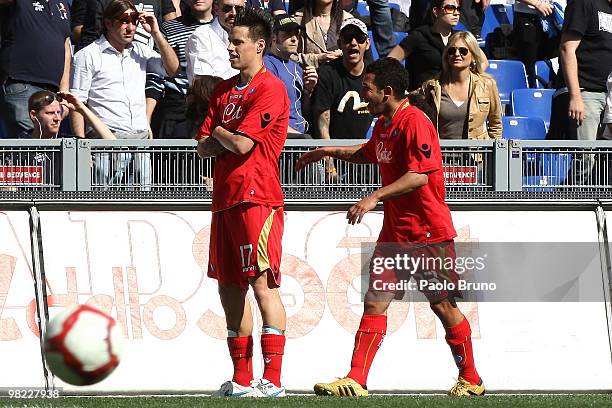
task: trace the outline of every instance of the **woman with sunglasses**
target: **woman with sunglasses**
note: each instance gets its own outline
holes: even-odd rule
[[[409,90],[415,90],[425,81],[439,75],[442,67],[442,52],[460,18],[459,4],[458,0],[431,0],[430,23],[415,29],[406,37],[388,55],[401,61],[406,59],[406,66],[410,75],[410,81]]]
[[[419,91],[435,109],[433,121],[436,126],[441,139],[496,139],[502,137],[501,104],[496,82],[490,75],[484,73],[480,50],[476,39],[470,32],[457,32],[450,37],[448,45],[444,50],[442,56],[442,72],[439,79],[430,80],[424,83]]]
[[[101,138],[106,139],[117,139],[107,126],[84,104],[75,96],[68,92],[62,92],[55,94],[49,91],[43,90],[35,93],[28,99],[28,109],[30,118],[33,124],[33,130],[21,133],[17,138],[38,139],[48,139],[60,137],[74,137],[71,135],[66,135],[60,134],[60,127],[63,116],[63,107],[66,107],[72,111],[76,111],[82,114],[86,118],[88,123]]]
[[[340,0],[306,0],[303,8],[295,13],[294,17],[302,27],[296,60],[305,67],[310,66],[317,67],[325,62],[332,61],[341,56],[342,53],[338,46],[338,38],[342,22],[347,19],[354,17],[349,13],[344,11]]]

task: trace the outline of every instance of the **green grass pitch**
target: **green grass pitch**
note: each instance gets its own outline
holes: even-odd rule
[[[54,407],[77,408],[154,408],[179,407],[183,408],[232,407],[246,408],[273,407],[277,408],[308,407],[324,408],[329,407],[344,407],[348,408],[373,407],[393,408],[398,407],[438,408],[449,407],[458,408],[485,407],[516,408],[527,407],[550,408],[573,407],[612,407],[612,394],[536,395],[502,395],[498,394],[475,398],[453,398],[437,395],[377,395],[366,398],[341,398],[306,396],[291,396],[281,399],[233,399],[184,396],[160,397],[156,396],[122,397],[67,397],[51,400],[0,399],[0,407],[11,408],[50,408]]]

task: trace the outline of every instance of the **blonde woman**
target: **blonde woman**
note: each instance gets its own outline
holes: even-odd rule
[[[419,92],[435,107],[434,121],[441,139],[496,139],[502,136],[501,104],[496,83],[492,77],[484,72],[485,64],[478,44],[474,36],[468,32],[456,32],[450,37],[442,55],[442,70],[440,78],[427,81],[423,84]]]

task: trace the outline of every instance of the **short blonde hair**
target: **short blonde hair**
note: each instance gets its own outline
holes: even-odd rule
[[[446,46],[443,51],[442,58],[442,71],[441,78],[446,81],[449,80],[450,76],[451,67],[448,60],[448,48],[454,45],[460,40],[464,41],[472,57],[473,62],[470,66],[471,72],[484,76],[490,76],[483,71],[484,63],[483,54],[474,35],[466,31],[459,31],[451,35]]]

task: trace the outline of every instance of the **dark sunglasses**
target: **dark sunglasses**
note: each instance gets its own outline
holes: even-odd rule
[[[451,14],[460,13],[460,12],[459,8],[455,5],[448,4],[441,7],[444,11],[447,14]]]
[[[139,14],[137,13],[133,13],[129,14],[125,14],[121,16],[117,19],[121,24],[126,25],[131,23],[135,26],[137,26],[139,22]]]
[[[224,13],[228,13],[234,9],[235,9],[236,13],[237,14],[241,12],[244,8],[244,6],[227,5],[223,5],[220,10]]]
[[[465,47],[458,47],[450,46],[452,47],[448,47],[448,54],[449,56],[453,56],[455,55],[458,50],[460,54],[460,55],[464,57],[468,55],[469,51],[469,49]]]
[[[349,33],[344,33],[340,35],[341,38],[343,42],[347,44],[351,42],[355,38],[358,44],[363,44],[366,42],[367,36],[366,34],[360,33],[355,33],[347,32]]]
[[[48,105],[52,103],[57,100],[59,102],[63,101],[62,100],[61,96],[60,96],[56,94],[46,94],[44,98],[44,102]]]

